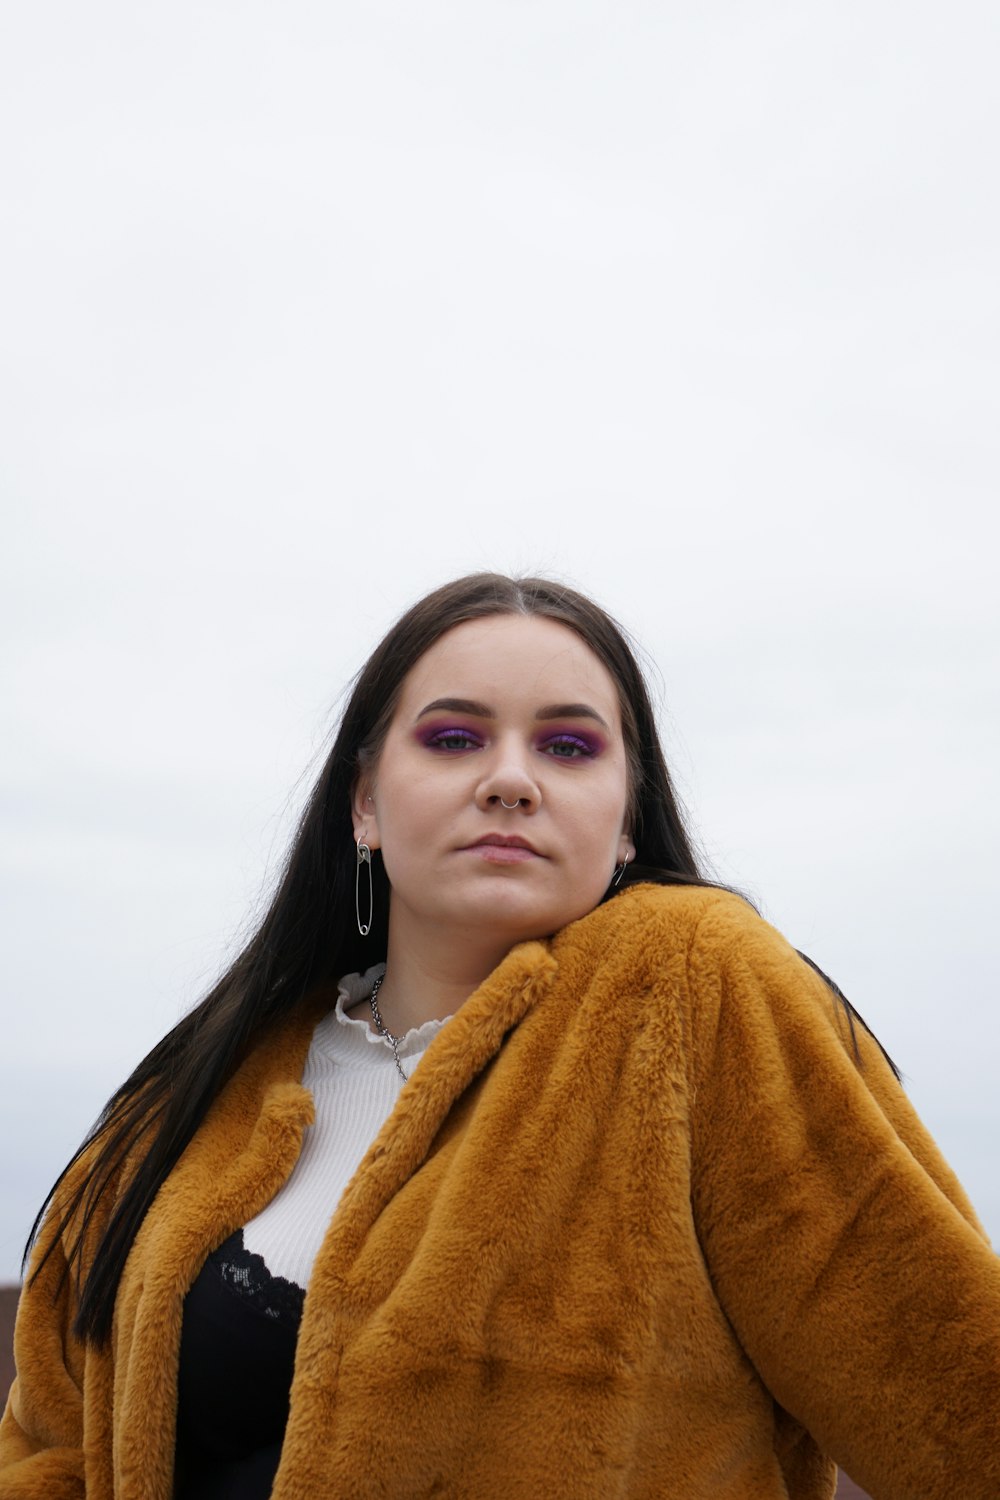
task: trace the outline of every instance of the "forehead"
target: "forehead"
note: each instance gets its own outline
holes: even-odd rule
[[[548,704],[585,702],[600,712],[609,724],[617,725],[620,717],[615,681],[595,653],[574,630],[558,622],[538,616],[502,615],[465,622],[447,631],[421,656],[404,681],[399,707],[401,715],[419,711],[425,702],[437,697],[450,696],[478,699],[497,697]]]

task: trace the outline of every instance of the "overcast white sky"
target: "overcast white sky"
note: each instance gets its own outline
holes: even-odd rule
[[[432,584],[476,567],[550,572],[592,592],[633,629],[653,662],[669,756],[715,872],[749,890],[776,924],[838,979],[905,1070],[911,1095],[999,1240],[998,804],[997,605],[1000,349],[1000,9],[984,3],[696,4],[522,0],[499,3],[49,3],[9,7],[0,52],[3,562],[4,1049],[0,1063],[0,1280],[12,1279],[37,1202],[112,1088],[218,971],[279,853],[347,680],[397,612]]]

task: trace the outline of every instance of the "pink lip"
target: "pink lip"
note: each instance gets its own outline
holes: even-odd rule
[[[519,836],[494,833],[489,833],[482,836],[467,847],[471,848],[485,845],[523,849],[533,853],[537,853],[533,845],[527,840]]]
[[[475,851],[488,861],[498,863],[515,863],[538,857],[538,852],[527,840],[517,836],[510,836],[499,834],[487,834],[465,847],[467,852]]]

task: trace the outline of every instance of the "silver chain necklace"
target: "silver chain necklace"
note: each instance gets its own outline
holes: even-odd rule
[[[384,1022],[377,1003],[377,996],[385,976],[384,972],[374,982],[370,997],[370,1003],[374,1022],[377,1032],[388,1041],[392,1049],[396,1067],[404,1083],[408,1081],[404,1071],[401,1063],[398,1050],[401,1039],[389,1031]]]

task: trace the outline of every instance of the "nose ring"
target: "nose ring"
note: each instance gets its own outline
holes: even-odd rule
[[[513,804],[507,804],[501,794],[500,801],[502,807],[507,810],[515,810],[520,804],[520,798],[516,800]]]

